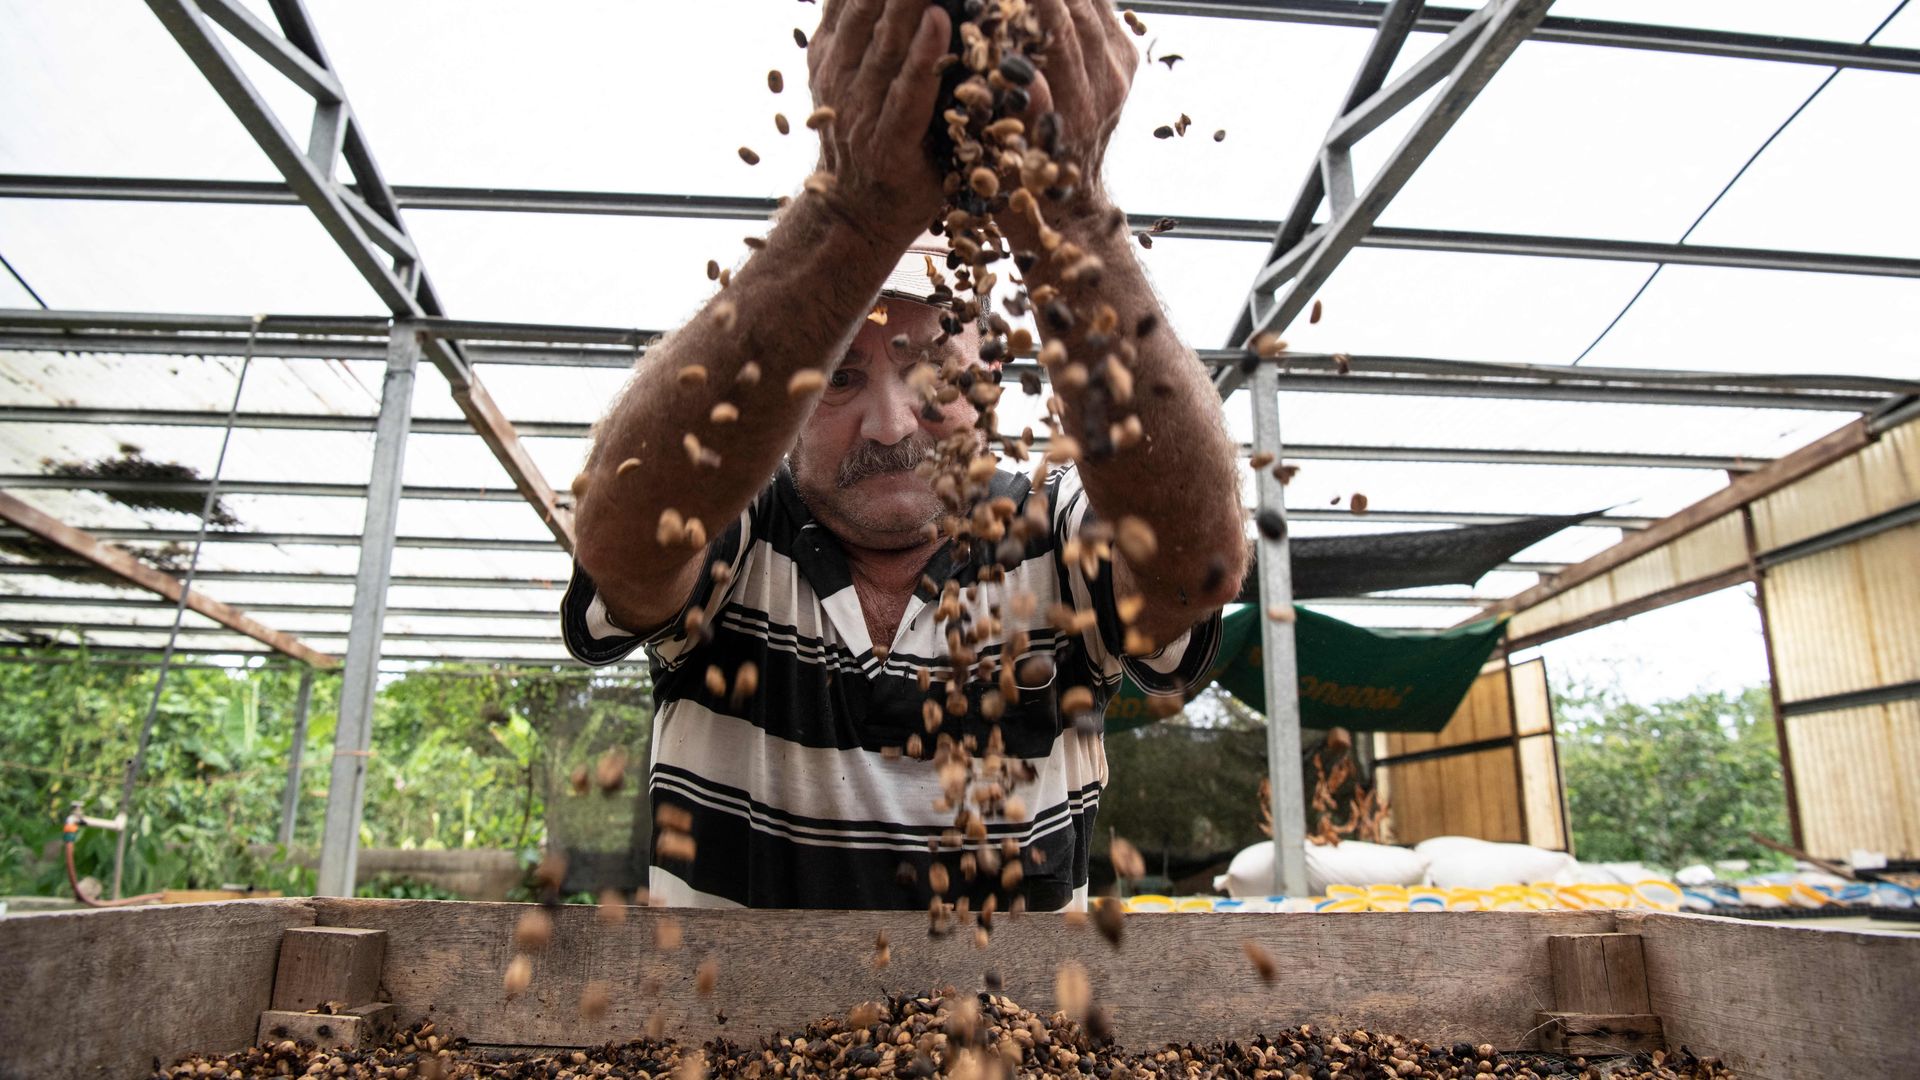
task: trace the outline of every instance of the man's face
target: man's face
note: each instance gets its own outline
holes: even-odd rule
[[[911,381],[916,366],[940,364],[950,350],[960,350],[971,338],[954,339],[936,351],[930,343],[940,334],[937,310],[921,304],[890,300],[887,325],[864,321],[844,360],[830,377],[824,395],[788,455],[796,486],[815,517],[845,543],[883,551],[910,547],[924,540],[926,526],[938,518],[942,508],[929,483],[914,471],[941,439],[976,422],[977,412],[964,396],[939,408],[937,420],[922,412],[922,397]],[[891,341],[903,333],[911,341],[906,349],[895,349]]]

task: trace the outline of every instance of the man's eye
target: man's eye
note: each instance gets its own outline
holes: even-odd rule
[[[828,388],[835,390],[847,390],[855,386],[856,372],[841,369],[836,371],[829,377]]]

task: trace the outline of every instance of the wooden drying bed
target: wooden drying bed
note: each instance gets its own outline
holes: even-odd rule
[[[587,1046],[636,1037],[654,1010],[664,1010],[676,1037],[752,1042],[892,991],[978,985],[986,970],[998,971],[1010,996],[1037,1009],[1051,1009],[1055,967],[1070,955],[1083,961],[1126,1046],[1243,1037],[1306,1022],[1400,1033],[1433,1042],[1489,1042],[1504,1050],[1663,1042],[1721,1058],[1750,1079],[1892,1075],[1920,1060],[1920,936],[1767,925],[1688,915],[1588,912],[1290,914],[1147,914],[1128,917],[1121,949],[1053,914],[999,919],[990,948],[977,950],[966,933],[929,941],[922,914],[633,910],[623,926],[601,924],[590,907],[564,907],[528,993],[507,1002],[500,986],[521,904],[303,898],[23,915],[0,920],[0,951],[9,975],[0,992],[0,1076],[132,1079],[190,1052],[237,1050],[269,1027],[262,1014],[334,999],[359,1009],[368,1028],[433,1018],[441,1030],[487,1046]],[[592,979],[613,984],[612,1009],[596,1023],[578,1017],[579,992]],[[1241,948],[1251,938],[1279,961],[1274,983],[1262,984]],[[685,943],[672,953],[654,948],[654,919],[680,921]],[[694,968],[709,957],[719,965],[718,990],[709,998],[695,993]],[[879,930],[892,939],[891,966],[877,971],[870,962]],[[312,928],[349,928],[370,934],[314,933]]]

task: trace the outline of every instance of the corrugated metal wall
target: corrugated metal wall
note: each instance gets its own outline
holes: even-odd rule
[[[1817,854],[1843,858],[1856,848],[1883,851],[1892,858],[1920,859],[1920,684],[1920,524],[1906,524],[1854,538],[1840,545],[1765,566],[1762,589],[1802,846]],[[1889,432],[1865,450],[1753,504],[1754,545],[1767,564],[1767,553],[1891,515],[1920,504],[1920,421]]]

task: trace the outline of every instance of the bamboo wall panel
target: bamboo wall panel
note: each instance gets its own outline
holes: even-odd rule
[[[1701,527],[1679,538],[1667,547],[1672,554],[1671,586],[1703,579],[1745,564],[1747,560],[1744,519],[1740,513],[1730,513],[1721,516]]]
[[[1536,659],[1511,668],[1516,733],[1523,736],[1551,732],[1553,725],[1551,699],[1544,660]]]
[[[1508,745],[1412,762],[1384,763],[1376,767],[1382,794],[1388,801],[1390,829],[1396,843],[1410,844],[1437,835],[1467,835],[1491,840],[1516,841],[1525,840],[1515,747]],[[1439,733],[1386,733],[1376,738],[1377,752],[1384,758],[1513,737],[1515,729],[1508,666],[1502,660],[1484,668],[1445,729]]]
[[[1883,687],[1920,679],[1920,523],[1882,533],[1854,544],[1870,614],[1874,653]]]
[[[1767,571],[1768,620],[1775,652],[1775,677],[1783,701],[1791,702],[1920,680],[1920,525],[1911,525],[1875,535],[1857,543],[1780,564]]]
[[[1568,850],[1568,839],[1565,832],[1561,778],[1552,733],[1523,737],[1518,743],[1525,814],[1526,842],[1538,847]]]
[[[1379,754],[1383,757],[1393,757],[1510,736],[1514,731],[1507,686],[1508,670],[1504,660],[1483,668],[1444,729],[1436,733],[1388,733]]]
[[[1920,858],[1920,701],[1909,701],[1788,717],[1786,727],[1805,847],[1823,857],[1845,859],[1855,847],[1881,851],[1896,859]]]
[[[1484,750],[1438,758],[1379,766],[1380,775],[1385,777],[1392,835],[1395,843],[1412,844],[1435,836],[1459,835],[1506,842],[1524,842],[1525,838],[1518,796],[1514,747],[1501,746]]]
[[[1889,432],[1858,453],[1817,472],[1753,504],[1757,549],[1766,552],[1836,529],[1920,500],[1920,422],[1911,422]]]
[[[1746,563],[1747,557],[1743,523],[1739,514],[1733,512],[1719,517],[1665,545],[1629,561],[1611,571],[1513,616],[1509,633],[1513,638],[1527,637],[1623,604],[1716,575]]]

